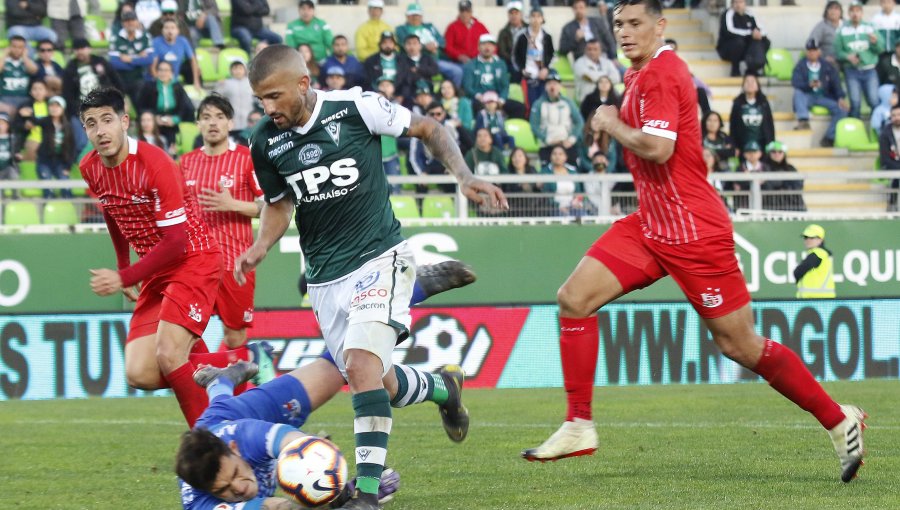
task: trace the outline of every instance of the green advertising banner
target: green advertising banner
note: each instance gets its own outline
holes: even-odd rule
[[[466,304],[529,304],[554,302],[556,291],[592,243],[609,227],[605,225],[527,225],[519,226],[442,226],[407,228],[403,229],[421,265],[454,258],[471,263],[480,278],[477,284],[429,299],[429,305]],[[11,234],[0,236],[0,313],[127,311],[127,305],[122,297],[100,298],[89,292],[89,268],[114,267],[115,257],[107,234]],[[887,220],[821,221],[826,230],[826,245],[834,254],[838,297],[900,297],[900,222]],[[792,271],[804,256],[800,234],[805,222],[746,222],[735,224],[736,255],[755,299],[781,299],[794,297],[795,287]],[[295,308],[300,302],[296,284],[302,265],[297,235],[289,233],[271,252],[258,271],[256,299],[257,308]],[[681,300],[680,291],[669,278],[627,297],[628,301]]]

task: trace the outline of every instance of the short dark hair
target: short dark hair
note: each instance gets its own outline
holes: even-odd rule
[[[293,59],[303,59],[297,50],[283,44],[277,44],[268,46],[259,52],[250,62],[248,68],[249,81],[252,83],[260,83],[279,70],[285,63],[289,63]]]
[[[16,34],[17,35],[12,35],[8,37],[9,42],[16,41],[18,40],[23,42],[27,44],[27,42],[26,38],[20,35]]]
[[[176,25],[177,27],[177,20],[173,18],[167,18],[162,20],[161,25],[163,27],[167,24],[172,23]]]
[[[438,101],[432,101],[425,109],[426,113],[427,112],[437,108],[439,108],[444,111],[444,107],[442,103]]]
[[[232,105],[228,99],[217,93],[211,93],[201,101],[197,109],[197,119],[199,119],[203,111],[207,108],[215,108],[223,112],[228,120],[232,119],[234,114],[234,110]]]
[[[91,90],[84,98],[79,107],[79,116],[83,116],[86,111],[93,108],[110,107],[119,115],[125,115],[125,102],[123,93],[114,87],[101,87]]]
[[[583,4],[587,5],[587,0],[571,0],[570,5],[572,7],[573,7],[578,3],[585,3]]]
[[[206,429],[199,428],[184,433],[176,456],[175,471],[180,478],[194,488],[201,491],[210,492],[214,484],[221,466],[221,458],[233,454],[225,442]]]
[[[893,105],[890,110],[891,112],[895,110],[896,109],[900,109],[900,103]]]
[[[332,45],[336,40],[341,39],[347,40],[347,37],[341,34],[340,34],[333,36]]]
[[[618,12],[626,6],[639,5],[644,5],[647,13],[652,15],[661,16],[662,14],[662,6],[660,0],[616,0],[613,10],[614,12]]]
[[[48,44],[55,50],[56,46],[51,40],[47,39],[42,39],[37,43],[37,47],[40,48],[40,46]]]

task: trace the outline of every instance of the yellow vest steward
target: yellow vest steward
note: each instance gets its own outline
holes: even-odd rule
[[[821,260],[820,266],[810,269],[797,283],[798,288],[796,298],[836,298],[834,279],[833,276],[833,260],[827,251],[820,247],[810,249],[807,253],[817,255]]]

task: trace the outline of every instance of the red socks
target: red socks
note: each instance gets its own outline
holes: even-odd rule
[[[175,394],[188,425],[192,428],[197,420],[209,404],[206,389],[194,383],[193,376],[196,367],[189,361],[179,367],[165,376],[167,381]]]
[[[824,428],[830,430],[840,423],[845,417],[839,406],[824,390],[812,375],[797,354],[788,348],[770,339],[766,339],[763,354],[753,370],[767,381],[771,387],[802,408],[814,415]]]
[[[212,353],[192,351],[188,359],[195,365],[209,365],[217,367],[225,367],[240,360],[249,361],[249,351],[246,345],[234,349]]]
[[[572,421],[575,417],[587,420],[592,420],[592,411],[591,406],[599,347],[598,321],[596,315],[585,318],[575,318],[559,317],[560,329],[560,351],[565,389],[567,393],[568,408],[566,421]]]

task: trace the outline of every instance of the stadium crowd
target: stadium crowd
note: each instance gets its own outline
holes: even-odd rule
[[[254,54],[269,44],[284,43],[301,51],[313,75],[315,86],[327,90],[359,86],[439,120],[451,130],[478,176],[528,172],[551,174],[626,173],[620,145],[597,138],[591,130],[591,116],[598,105],[619,105],[624,67],[617,55],[610,5],[592,0],[570,0],[572,17],[557,35],[546,32],[542,2],[506,1],[507,24],[496,34],[489,33],[469,0],[458,1],[456,20],[435,20],[416,2],[405,6],[405,23],[395,27],[383,22],[384,0],[366,0],[368,19],[352,34],[334,34],[327,20],[318,17],[314,1],[300,0],[297,17],[279,34],[266,24],[273,14],[267,0],[231,0],[230,17],[221,12],[217,0],[120,0],[106,30],[99,33],[88,1],[6,1],[7,46],[0,57],[0,179],[69,179],[74,165],[90,147],[76,113],[82,97],[98,86],[111,85],[126,91],[135,120],[135,136],[165,149],[175,159],[200,143],[191,127],[198,102],[213,90],[226,97],[235,109],[233,140],[243,144],[262,113],[249,88],[246,65]],[[869,126],[878,135],[890,123],[900,72],[900,18],[892,0],[881,0],[882,10],[869,20],[862,19],[862,5],[853,0],[847,8],[832,0],[825,7],[822,21],[814,27],[791,76],[797,130],[809,129],[810,110],[825,108],[832,119],[820,145],[833,147],[837,122],[846,116],[863,118],[862,97],[870,107]],[[711,90],[695,76],[704,147],[709,149],[710,172],[797,171],[786,161],[787,145],[778,140],[771,106],[756,75],[762,74],[770,44],[766,31],[747,8],[745,0],[735,0],[721,14],[717,53],[731,64],[731,75],[744,77],[726,123],[720,113],[710,109]],[[557,182],[505,185],[513,200],[512,216],[581,216],[604,210],[627,214],[634,206],[631,183],[618,183],[610,196],[563,179]],[[382,137],[384,166],[387,175],[441,175],[446,171],[419,143]],[[802,180],[764,180],[764,209],[805,210]],[[731,210],[749,206],[750,181],[719,184]],[[896,164],[897,127],[879,138],[884,166]],[[445,185],[409,186],[419,193],[453,191]],[[526,150],[527,166],[513,161],[516,147]],[[43,198],[69,197],[71,193],[43,190]],[[218,55],[218,71],[208,65]],[[896,209],[896,194],[887,207]]]

